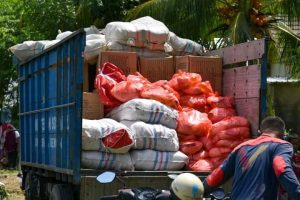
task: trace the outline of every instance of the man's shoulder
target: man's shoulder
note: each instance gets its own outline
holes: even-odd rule
[[[263,135],[259,137],[254,139],[251,139],[242,143],[235,148],[234,151],[238,150],[239,149],[244,146],[255,146],[259,145],[263,143],[267,143],[280,144],[285,144],[290,146],[291,144],[288,142],[284,140],[277,138],[266,136]]]

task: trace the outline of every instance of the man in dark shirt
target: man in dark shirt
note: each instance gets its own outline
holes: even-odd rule
[[[285,130],[285,125],[282,119],[278,117],[268,117],[262,121],[261,128],[261,136],[243,143],[236,147],[220,167],[214,170],[211,175],[208,176],[204,182],[205,191],[208,192],[212,189],[219,186],[233,176],[233,183],[231,197],[234,200],[252,200],[256,199],[261,200],[276,200],[279,192],[279,186],[282,186],[291,198],[295,200],[300,200],[300,185],[298,180],[294,173],[291,165],[291,161],[293,154],[293,148],[291,144],[281,139]]]

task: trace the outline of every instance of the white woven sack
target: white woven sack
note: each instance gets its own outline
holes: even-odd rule
[[[134,20],[130,22],[112,22],[107,24],[104,31],[106,36],[106,40],[109,42],[119,42],[123,44],[126,44],[130,46],[143,47],[154,50],[164,50],[164,43],[168,40],[169,36],[169,30],[162,22],[155,20],[148,16]]]
[[[131,130],[126,126],[112,119],[103,118],[105,119],[95,120],[91,120],[83,119],[82,122],[82,149],[85,150],[93,150],[106,152],[115,153],[127,153],[133,145],[134,143]],[[132,142],[131,144],[117,149],[105,147],[101,139],[121,129],[126,131]]]
[[[170,39],[169,41],[172,47],[174,52],[181,52],[184,56],[184,54],[201,55],[203,54],[203,50],[201,45],[191,40],[182,38],[179,37],[172,32],[170,32]]]
[[[134,168],[132,163],[131,158],[129,153],[125,154],[114,154],[102,152],[94,151],[82,151],[81,155],[81,159],[82,167],[85,168],[93,169],[112,170],[133,170]]]
[[[174,170],[179,170],[183,168],[188,162],[188,158],[186,155],[179,151],[175,152],[165,152],[150,150],[132,150],[130,153],[133,164],[135,168],[135,170],[146,170],[153,171]]]
[[[106,45],[105,36],[103,35],[99,35],[99,39],[92,39],[86,40],[86,44],[84,52],[84,56],[85,60],[89,61],[91,60],[95,60],[98,56],[100,52],[100,49],[104,48]],[[95,37],[95,35],[92,36]],[[88,37],[91,38],[93,37]]]
[[[131,130],[133,134],[134,141],[134,145],[133,149],[150,149],[160,151],[170,151],[177,152],[179,149],[179,143],[176,131],[173,129],[168,128],[162,125],[154,124],[147,124],[143,122],[122,121],[121,123],[122,123],[129,127]]]
[[[154,51],[144,48],[142,48],[134,47],[122,44],[118,42],[111,42],[107,44],[107,48],[108,50],[117,51],[135,52],[136,52],[138,56],[142,57],[151,58],[160,58],[170,56],[164,51]],[[166,47],[166,44],[165,45]]]
[[[125,103],[120,106],[113,109],[107,115],[107,117],[111,118],[117,121],[142,121],[151,124],[160,124],[172,129],[175,129],[177,125],[177,120],[178,114],[177,110],[169,107],[155,100],[145,99],[133,99]]]
[[[10,51],[21,61],[25,61],[31,58],[40,53],[45,49],[50,47],[60,41],[58,40],[54,40],[50,41],[48,40],[45,40],[41,41],[24,41],[23,43],[15,45],[9,48]]]

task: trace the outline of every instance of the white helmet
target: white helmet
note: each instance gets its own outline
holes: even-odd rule
[[[204,193],[204,189],[203,185],[201,181],[196,175],[189,173],[183,173],[179,175],[173,180],[173,181],[171,185],[171,191],[178,199],[183,200],[198,200],[202,199]]]

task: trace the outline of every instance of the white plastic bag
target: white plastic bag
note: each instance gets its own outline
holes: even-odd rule
[[[113,153],[127,153],[133,145],[134,143],[131,130],[126,126],[111,119],[104,118],[99,120],[92,120],[82,119],[82,150],[94,150]],[[109,136],[113,136],[114,134],[118,136],[123,136],[127,138],[126,143],[122,141],[111,141],[114,143],[119,143],[118,147],[107,147],[102,141]],[[117,137],[111,137],[114,139]],[[128,141],[130,142],[128,145]]]
[[[134,141],[134,145],[133,149],[150,149],[160,151],[170,151],[177,152],[179,149],[179,143],[176,131],[173,129],[168,128],[162,125],[154,124],[147,124],[143,122],[122,121],[121,123],[122,123],[129,127],[131,130],[133,134]]]
[[[120,106],[113,109],[107,115],[107,117],[111,118],[117,121],[142,121],[151,124],[160,124],[172,129],[176,129],[177,123],[178,112],[174,109],[167,106],[155,100],[145,99],[133,99],[125,103]]]
[[[114,154],[102,152],[92,151],[82,151],[81,155],[81,159],[82,167],[85,168],[93,169],[112,170],[133,170],[134,168],[132,163],[131,158],[129,153],[125,154]]]
[[[130,154],[135,170],[163,171],[164,170],[179,170],[183,168],[188,162],[188,157],[180,151],[176,152],[165,152],[150,150],[132,150]]]

